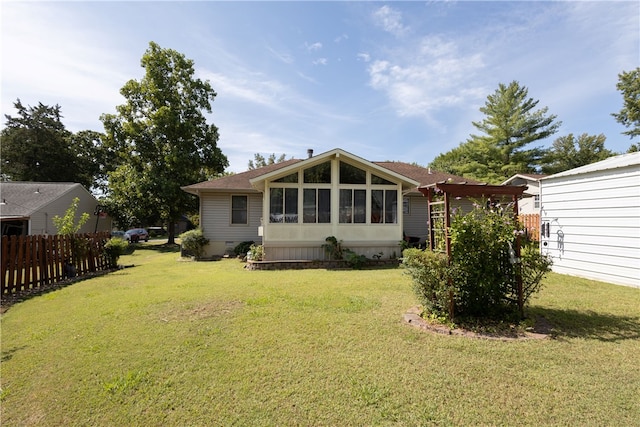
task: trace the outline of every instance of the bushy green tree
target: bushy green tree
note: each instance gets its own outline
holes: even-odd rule
[[[623,97],[623,108],[617,113],[612,114],[617,121],[629,129],[622,133],[630,136],[632,138],[640,136],[640,66],[634,70],[623,72],[618,75],[619,80],[616,87],[621,93]]]
[[[610,150],[606,149],[604,145],[606,138],[604,134],[596,135],[589,135],[585,133],[576,138],[571,134],[559,138],[554,141],[550,149],[543,158],[542,172],[546,174],[552,174],[568,170],[599,161],[614,155]]]
[[[211,103],[217,95],[209,83],[195,77],[194,62],[173,49],[164,49],[154,42],[151,42],[140,63],[146,72],[141,80],[129,80],[120,91],[126,100],[125,104],[116,107],[117,114],[105,114],[101,117],[106,133],[106,145],[118,155],[118,166],[109,175],[109,203],[129,212],[119,214],[123,217],[136,218],[145,224],[162,220],[168,224],[168,243],[175,243],[175,223],[182,215],[195,211],[197,200],[191,195],[181,190],[182,186],[205,180],[210,176],[220,173],[228,166],[228,161],[217,146],[218,130],[216,126],[207,123],[204,113],[211,113]]]

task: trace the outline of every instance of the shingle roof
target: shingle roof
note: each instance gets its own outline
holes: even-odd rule
[[[283,162],[273,164],[263,167],[191,185],[182,188],[188,192],[197,193],[201,190],[228,191],[257,191],[251,185],[250,180],[252,179],[302,161],[301,159],[290,159]],[[462,182],[477,183],[477,181],[471,180],[458,176],[433,170],[412,164],[401,162],[374,162],[373,163],[396,173],[419,182],[421,186],[432,184],[438,182],[448,181],[458,183]]]
[[[282,162],[276,163],[244,172],[226,176],[211,180],[183,187],[181,188],[188,192],[194,193],[200,190],[238,190],[257,191],[250,185],[250,179],[263,175],[301,161],[300,159],[290,159]]]
[[[473,184],[479,184],[480,182],[455,175],[434,170],[413,164],[401,162],[372,162],[378,165],[405,176],[419,182],[421,187],[439,182],[443,182],[460,183],[465,182]]]
[[[0,217],[28,217],[41,208],[52,202],[77,186],[82,186],[78,183],[48,182],[0,182],[0,199],[3,203],[0,207]]]

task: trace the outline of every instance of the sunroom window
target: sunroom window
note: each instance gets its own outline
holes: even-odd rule
[[[331,183],[331,163],[332,162],[328,161],[304,170],[304,183]]]
[[[388,190],[376,189],[371,191],[371,223],[397,223],[397,190]]]
[[[340,189],[339,210],[339,223],[366,223],[366,189]]]
[[[366,171],[356,167],[344,162],[340,162],[340,184],[366,184]]]
[[[298,188],[271,188],[270,193],[270,223],[298,223]]]
[[[327,189],[305,188],[303,191],[303,223],[331,223],[331,202],[331,190]]]

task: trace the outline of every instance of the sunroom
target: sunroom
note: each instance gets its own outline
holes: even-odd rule
[[[249,180],[251,185],[263,195],[261,227],[259,231],[265,251],[265,260],[312,260],[323,259],[325,255],[322,245],[327,237],[333,236],[340,241],[344,247],[368,258],[392,258],[400,256],[400,242],[403,237],[403,195],[420,186],[418,182],[339,149],[335,149]]]

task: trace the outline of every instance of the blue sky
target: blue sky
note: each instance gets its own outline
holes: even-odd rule
[[[115,106],[125,102],[118,92],[127,80],[143,77],[140,59],[151,41],[178,51],[195,62],[197,77],[209,80],[217,93],[209,120],[220,129],[219,146],[231,162],[228,171],[242,172],[256,153],[304,158],[309,147],[320,153],[337,147],[372,161],[396,160],[426,165],[438,155],[457,146],[476,131],[471,122],[483,119],[479,109],[500,84],[515,80],[528,88],[530,97],[538,100],[563,122],[559,132],[539,145],[548,146],[560,135],[605,134],[607,148],[623,153],[633,142],[620,132],[627,130],[610,115],[622,109],[622,97],[615,87],[619,73],[640,66],[640,2],[477,2],[473,1],[383,2],[268,2],[6,2],[1,3],[2,80],[1,95],[2,114],[16,115],[12,104],[18,97],[25,104],[61,105],[66,127],[73,132],[86,129],[103,131],[100,114],[115,112]]]

